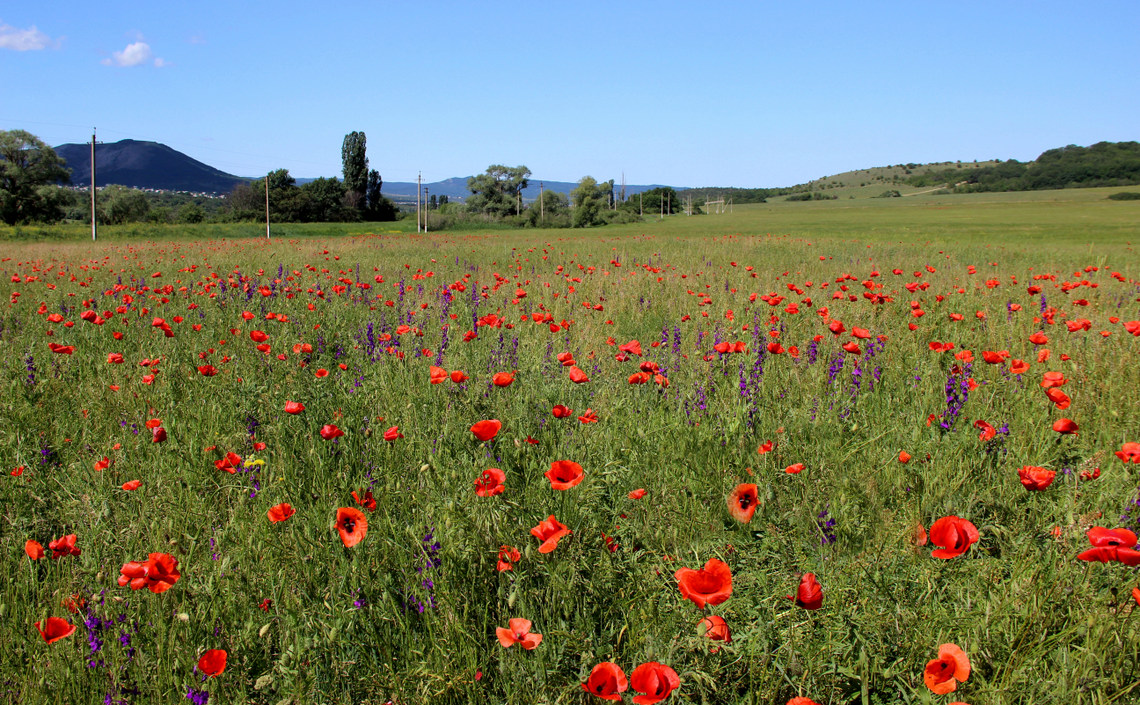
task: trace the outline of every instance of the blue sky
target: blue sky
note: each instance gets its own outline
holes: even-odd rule
[[[341,141],[353,129],[367,133],[369,162],[387,181],[436,180],[482,172],[489,164],[527,165],[537,179],[574,181],[583,176],[682,186],[782,186],[852,169],[899,163],[1000,158],[1030,160],[1053,146],[1140,139],[1140,2],[849,2],[773,3],[575,2],[571,3],[461,2],[222,3],[205,0],[193,3],[9,3],[0,9],[0,129],[26,129],[51,144],[88,141],[95,125],[103,142],[128,138],[159,141],[230,173],[252,177],[283,166],[297,177],[339,176]]]

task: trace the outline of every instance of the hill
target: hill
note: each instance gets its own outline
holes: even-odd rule
[[[227,193],[245,179],[223,172],[160,143],[126,139],[116,143],[96,144],[97,186],[115,184],[137,188],[208,193]],[[54,148],[72,171],[71,184],[78,186],[90,186],[90,144],[64,144]]]

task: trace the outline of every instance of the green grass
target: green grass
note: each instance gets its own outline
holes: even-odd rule
[[[672,218],[598,230],[385,234],[384,225],[296,226],[268,244],[243,226],[114,230],[92,245],[81,229],[2,231],[4,295],[0,467],[25,473],[0,476],[0,569],[9,580],[0,595],[0,702],[184,702],[188,688],[207,689],[213,703],[579,703],[593,699],[580,688],[594,664],[613,660],[627,672],[654,660],[675,668],[683,685],[665,702],[780,703],[801,694],[821,703],[1130,703],[1140,700],[1140,639],[1133,567],[1078,561],[1089,526],[1135,526],[1136,473],[1111,454],[1140,435],[1134,400],[1139,342],[1122,325],[1139,318],[1136,203],[1106,201],[1089,191],[759,205],[722,216]],[[681,597],[673,573],[716,557],[733,571],[732,597],[703,611]],[[914,529],[951,514],[975,523],[982,539],[957,559],[939,560],[909,541]],[[176,556],[183,577],[161,595],[116,585],[121,566],[155,551]],[[923,685],[923,668],[946,641],[965,649],[974,671],[952,696],[935,696]],[[952,431],[940,430],[947,378],[962,349],[973,350],[973,389]],[[362,543],[345,549],[333,527],[337,508],[357,506],[349,492],[368,487],[378,503]],[[617,345],[634,339],[665,372],[670,386],[628,384],[639,360],[617,361]],[[534,651],[500,647],[494,632],[512,617],[527,617],[544,640]],[[749,525],[731,519],[724,498],[741,482],[756,482],[761,503]],[[30,561],[23,545],[76,533],[82,556]],[[559,458],[581,463],[586,477],[576,488],[555,492],[542,474]],[[529,529],[552,513],[574,533],[542,555]],[[823,608],[809,613],[787,599],[807,571],[824,586]],[[1046,370],[1064,372],[1073,407],[1057,411],[1037,385]],[[217,647],[228,651],[226,672],[204,684],[193,670],[200,654]],[[32,625],[52,615],[77,624],[74,635],[47,646]],[[1045,492],[1027,493],[1016,477],[1023,464],[1059,471]],[[476,498],[472,482],[489,466],[506,471],[506,493]],[[1032,365],[1022,378],[981,360],[982,350],[1006,350]],[[733,643],[711,645],[696,629],[704,613],[725,618]],[[464,385],[428,383],[448,323],[442,367],[470,375]],[[213,465],[227,450],[263,462],[229,475]],[[467,428],[487,417],[504,422],[498,438],[479,444]],[[830,334],[830,318],[887,337],[880,342]],[[555,356],[566,351],[591,380],[575,385]],[[512,572],[494,569],[504,543],[523,554]],[[971,424],[980,419],[1010,431],[985,444]],[[283,501],[298,511],[289,521],[270,525],[265,512]],[[1080,435],[1060,437],[1049,426],[1063,415],[1079,422]],[[1045,330],[1053,357],[1040,364],[1030,334]],[[85,301],[113,318],[100,326],[79,319]],[[757,353],[773,340],[799,349],[799,357]],[[718,356],[717,340],[746,342],[747,354]],[[169,439],[153,444],[145,422],[160,419]],[[516,370],[509,388],[490,385],[493,372]],[[257,352],[250,331],[266,331],[271,353]],[[1064,321],[1090,318],[1092,330],[1068,333]],[[324,423],[346,431],[335,443],[317,434]],[[87,605],[73,616],[61,604],[73,594]],[[489,313],[503,316],[504,327],[473,326]],[[76,346],[72,356],[50,353],[48,342]],[[865,281],[892,301],[870,304]],[[575,409],[568,420],[550,416],[555,403]],[[954,342],[950,353],[930,352],[930,341]],[[306,405],[300,416],[283,412],[287,399]],[[1040,323],[1042,300],[1039,285],[1055,324]],[[151,324],[155,315],[169,322],[173,338]],[[559,331],[529,316],[549,312]],[[1095,282],[1064,293],[1063,282]],[[588,407],[600,422],[578,423]],[[426,564],[435,540],[439,566]],[[383,440],[392,425],[404,438]]]

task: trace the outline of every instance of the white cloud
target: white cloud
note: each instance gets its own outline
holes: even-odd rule
[[[162,67],[167,64],[163,59],[154,57],[150,46],[146,42],[138,41],[128,45],[121,51],[112,52],[112,57],[101,61],[105,65],[113,65],[123,67],[132,67],[152,62],[155,67]]]
[[[37,29],[34,25],[27,29],[21,29],[0,23],[0,48],[18,51],[41,50],[50,47],[58,46],[58,39],[55,43],[44,33]]]

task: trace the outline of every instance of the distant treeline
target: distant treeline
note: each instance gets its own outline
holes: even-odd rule
[[[765,203],[767,198],[792,194],[799,187],[759,188],[732,188],[703,187],[685,190],[681,192],[683,198],[691,198],[693,203],[703,205],[707,199],[715,201],[720,199],[731,200],[734,204],[755,203]]]
[[[1085,148],[1073,145],[1046,151],[1032,162],[1026,163],[1011,160],[965,172],[959,169],[948,169],[912,176],[906,182],[915,187],[934,187],[944,184],[958,192],[1013,191],[1135,185],[1140,183],[1140,142],[1101,142]]]

